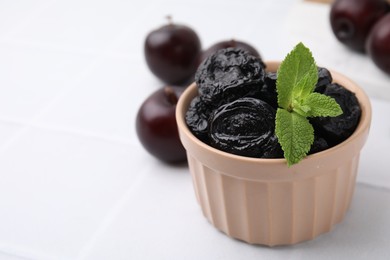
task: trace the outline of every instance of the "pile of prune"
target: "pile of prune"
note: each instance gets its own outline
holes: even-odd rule
[[[275,114],[278,107],[276,86],[277,74],[273,72],[265,72],[265,65],[261,58],[253,56],[246,51],[235,48],[227,48],[218,51],[204,60],[199,67],[196,73],[195,78],[198,89],[198,95],[192,101],[186,114],[186,122],[192,133],[204,143],[223,151],[238,155],[259,158],[283,158],[283,152],[275,133]],[[329,148],[343,141],[353,133],[360,119],[361,110],[355,94],[333,82],[331,75],[327,69],[319,67],[318,72],[319,76],[315,91],[335,98],[343,110],[343,114],[336,117],[319,117],[310,119],[315,131],[315,137],[314,142],[309,153],[315,153]]]

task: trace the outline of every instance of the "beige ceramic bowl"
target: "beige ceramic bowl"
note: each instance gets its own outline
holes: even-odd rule
[[[330,231],[332,227],[343,219],[350,204],[354,190],[360,151],[368,136],[371,118],[371,107],[367,95],[354,83],[347,78],[335,72],[332,72],[333,79],[356,94],[361,106],[362,112],[359,124],[355,132],[344,142],[330,149],[308,156],[299,163],[288,168],[285,159],[261,159],[238,156],[215,149],[198,140],[187,127],[185,121],[185,114],[191,101],[197,94],[197,86],[193,82],[182,95],[177,105],[176,116],[181,140],[187,152],[189,167],[193,180],[196,196],[205,217],[217,228],[232,237],[254,244],[261,244],[270,246],[296,243],[314,238],[323,233]],[[276,71],[279,63],[275,62],[267,62],[268,71]]]

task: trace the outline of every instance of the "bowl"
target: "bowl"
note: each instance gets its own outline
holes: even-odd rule
[[[181,142],[186,150],[189,167],[192,178],[196,196],[204,215],[212,225],[229,236],[253,244],[258,244],[270,246],[293,244],[312,239],[331,230],[334,225],[342,221],[351,203],[354,191],[358,169],[360,152],[366,141],[369,131],[371,120],[371,105],[368,97],[362,89],[351,80],[339,73],[331,71],[333,81],[338,83],[355,93],[362,110],[360,121],[354,133],[347,139],[341,143],[329,149],[307,156],[299,163],[289,167],[285,159],[267,159],[244,157],[220,151],[204,143],[192,134],[185,122],[185,115],[192,99],[198,94],[196,83],[191,84],[180,97],[176,110],[176,118]],[[266,62],[267,71],[276,71],[280,62]]]

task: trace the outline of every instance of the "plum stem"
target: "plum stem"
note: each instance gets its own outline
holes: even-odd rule
[[[167,15],[166,18],[168,21],[168,25],[173,25],[172,15],[171,17],[171,15]]]
[[[175,105],[177,104],[178,100],[178,98],[174,90],[171,86],[165,86],[164,89],[164,93],[166,96],[170,104]]]
[[[232,46],[233,47],[237,47],[237,44],[235,39],[233,37],[230,41],[230,42]]]

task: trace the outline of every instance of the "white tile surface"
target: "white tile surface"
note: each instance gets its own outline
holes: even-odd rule
[[[70,1],[56,1],[32,19],[19,26],[16,30],[7,35],[11,39],[35,44],[37,43],[48,44],[59,47],[65,47],[72,50],[83,50],[87,52],[98,52],[104,49],[111,41],[116,36],[122,32],[131,22],[135,23],[137,16],[141,14],[141,10],[149,7],[146,5],[140,5],[136,4],[132,1],[94,1],[90,0],[78,1],[72,0]]]
[[[26,260],[27,258],[21,256],[17,256],[10,254],[0,253],[0,259],[3,260]]]
[[[0,199],[0,252],[4,247],[6,251],[10,248],[18,252],[43,252],[52,258],[61,257],[73,258],[90,238],[114,205],[137,180],[150,165],[143,165],[146,159],[145,154],[135,152],[131,146],[86,137],[40,129],[31,128],[17,141],[0,155],[0,170],[1,176],[0,189],[3,195]]]
[[[26,1],[24,0],[16,0],[12,1],[0,1],[0,39],[3,39],[8,36],[8,34],[13,32],[18,29],[18,27],[26,23],[41,12],[50,6],[53,1],[49,0]]]
[[[388,120],[388,114],[390,111],[390,102],[378,100],[373,100],[372,105],[373,113],[371,130],[366,144],[362,151],[361,156],[360,171],[358,177],[358,181],[385,188],[390,189],[390,180],[389,171],[386,166],[386,163],[388,159],[388,152],[390,148],[390,120]]]
[[[5,146],[6,146],[10,139],[20,131],[23,127],[22,125],[16,124],[12,122],[0,122],[0,150]]]
[[[92,60],[91,56],[87,55],[74,54],[67,52],[48,51],[44,49],[22,45],[17,45],[6,43],[0,44],[0,69],[1,73],[0,82],[0,118],[26,120],[30,119],[52,101],[54,97],[73,85],[83,73],[84,70]]]
[[[135,119],[136,113],[143,100],[149,95],[151,91],[156,90],[161,86],[155,81],[145,66],[139,65],[140,61],[113,59],[103,59],[91,73],[85,79],[81,81],[78,87],[61,98],[47,113],[37,120],[37,123],[48,126],[53,126],[65,129],[99,135],[115,139],[137,143],[135,132]],[[151,79],[149,83],[145,79]],[[138,70],[140,66],[143,70]]]
[[[152,259],[156,258],[161,259],[288,259],[296,260],[301,259],[366,259],[373,255],[379,255],[385,258],[390,256],[387,246],[390,227],[387,220],[390,216],[390,209],[388,205],[390,194],[387,190],[383,190],[360,184],[356,186],[355,196],[350,210],[343,222],[335,226],[333,231],[323,235],[312,241],[292,246],[270,248],[250,245],[227,237],[210,225],[201,215],[194,198],[189,197],[190,188],[188,184],[190,181],[188,176],[187,180],[177,181],[177,175],[173,180],[172,176],[157,177],[147,187],[158,190],[168,200],[156,202],[156,196],[145,191],[139,191],[144,200],[132,200],[114,223],[96,243],[96,249],[88,255],[87,259]],[[374,211],[377,217],[372,221]],[[165,214],[169,210],[173,210],[171,214]],[[173,189],[177,185],[182,188]],[[145,230],[154,230],[146,233]],[[180,218],[186,218],[185,222]]]
[[[298,39],[307,42],[314,51],[319,63],[340,70],[363,85],[371,96],[390,100],[390,90],[383,86],[390,81],[378,73],[372,65],[365,65],[366,74],[361,73],[359,63],[367,63],[366,57],[354,56],[329,36],[326,19],[326,6],[309,4],[291,0],[275,1],[263,1],[249,0],[242,3],[235,0],[217,1],[146,0],[142,1],[43,0],[35,1],[0,1],[0,260],[40,259],[297,259],[390,258],[387,243],[390,238],[389,219],[390,179],[383,162],[390,147],[390,126],[386,116],[390,110],[390,102],[373,99],[373,116],[372,133],[362,154],[355,197],[346,219],[331,232],[313,241],[290,247],[270,248],[249,245],[230,238],[215,230],[204,218],[196,201],[187,167],[166,165],[151,157],[142,147],[136,138],[134,122],[137,110],[145,98],[164,84],[150,73],[144,61],[143,44],[147,33],[165,23],[165,15],[172,15],[175,22],[189,25],[197,31],[205,48],[218,41],[232,38],[241,39],[253,44],[267,60],[281,60]],[[329,55],[331,49],[341,55]]]

